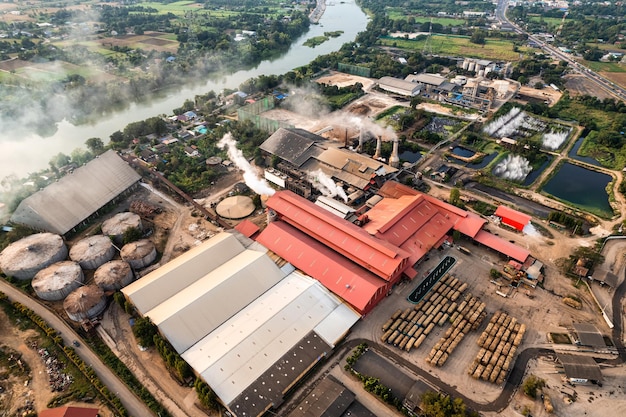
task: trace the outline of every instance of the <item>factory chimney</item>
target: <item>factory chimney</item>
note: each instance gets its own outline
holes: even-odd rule
[[[399,156],[399,143],[397,139],[395,139],[393,145],[393,149],[391,155],[389,159],[389,165],[390,165],[395,168],[398,168],[399,166],[400,161]]]
[[[377,160],[381,158],[382,137],[379,134],[377,141],[376,149],[373,159]]]

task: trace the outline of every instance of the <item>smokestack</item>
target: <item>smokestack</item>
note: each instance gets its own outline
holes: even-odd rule
[[[377,142],[375,154],[374,153],[373,159],[377,160],[381,158],[382,136],[381,138],[380,134],[377,139]]]
[[[395,140],[394,140],[392,153],[389,159],[389,165],[390,165],[395,168],[399,167],[400,158],[399,160],[399,144],[397,139]]]
[[[348,148],[348,130],[346,127],[345,131],[344,142],[344,147],[347,148]]]

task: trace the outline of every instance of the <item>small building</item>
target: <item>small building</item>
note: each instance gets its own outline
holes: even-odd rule
[[[525,226],[529,224],[531,220],[531,216],[526,214],[510,208],[506,206],[499,206],[494,214],[501,219],[502,223],[518,231],[522,231]]]
[[[568,380],[573,383],[589,383],[598,384],[602,382],[602,374],[599,366],[592,357],[588,356],[561,353],[557,352],[557,357],[558,361],[561,365]]]
[[[192,148],[194,147],[188,146],[184,148],[184,149],[186,156],[191,157],[198,157],[200,154],[197,149]]]
[[[383,90],[401,95],[406,96],[412,97],[420,94],[421,88],[420,84],[392,77],[381,77],[378,82],[378,87]]]
[[[581,346],[589,347],[595,349],[603,349],[607,347],[606,343],[602,335],[595,325],[588,323],[576,323],[572,325],[578,338],[577,344]]]

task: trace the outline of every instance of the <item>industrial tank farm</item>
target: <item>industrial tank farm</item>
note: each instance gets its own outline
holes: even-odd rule
[[[152,263],[156,258],[157,252],[154,244],[149,239],[143,239],[138,241],[129,243],[123,246],[120,253],[122,260],[128,262],[133,269],[141,269],[146,267]]]
[[[71,261],[63,261],[51,265],[43,269],[36,274],[32,282],[32,287],[39,298],[48,301],[58,301],[63,299],[73,291],[82,285],[84,281],[84,275],[78,263]]]
[[[83,269],[90,270],[94,270],[106,262],[111,260],[115,254],[115,249],[109,237],[102,235],[95,235],[83,239],[78,242],[70,249],[69,254],[71,260],[78,262]]]
[[[106,307],[106,299],[104,296],[104,291],[99,287],[95,285],[86,285],[75,290],[66,297],[63,303],[63,306],[70,319],[77,322],[80,322],[94,318],[103,312]]]
[[[139,215],[129,212],[122,212],[105,221],[102,225],[102,233],[107,236],[111,236],[117,242],[122,242],[123,237],[125,232],[133,228],[142,230],[142,223]]]
[[[133,281],[133,273],[131,267],[127,262],[120,260],[114,260],[106,263],[101,266],[95,271],[94,276],[95,283],[105,291],[113,291],[121,289]]]
[[[60,235],[49,233],[40,233],[31,235],[11,244],[0,253],[0,267],[5,275],[13,277],[20,280],[28,280],[33,278],[37,272],[54,263],[66,259],[68,252],[67,248]]]

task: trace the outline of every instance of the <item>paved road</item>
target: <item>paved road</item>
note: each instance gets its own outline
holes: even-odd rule
[[[604,90],[616,98],[622,100],[626,100],[626,90],[581,64],[569,55],[527,32],[509,20],[506,16],[506,10],[510,0],[498,0],[496,11],[496,18],[500,21],[502,28],[511,28],[514,32],[528,36],[528,39],[534,42],[553,57],[559,60],[567,62],[570,68],[596,83],[598,87]]]
[[[108,389],[119,398],[131,417],[139,417],[154,416],[155,414],[137,397],[130,390],[100,359],[86,344],[81,344],[81,346],[75,349],[77,353],[85,363],[92,367],[96,374]],[[66,345],[71,346],[73,340],[79,340],[78,334],[67,324],[63,320],[40,303],[11,285],[4,280],[0,280],[0,290],[8,296],[11,301],[16,301],[28,307],[41,317],[53,328],[60,333]]]

